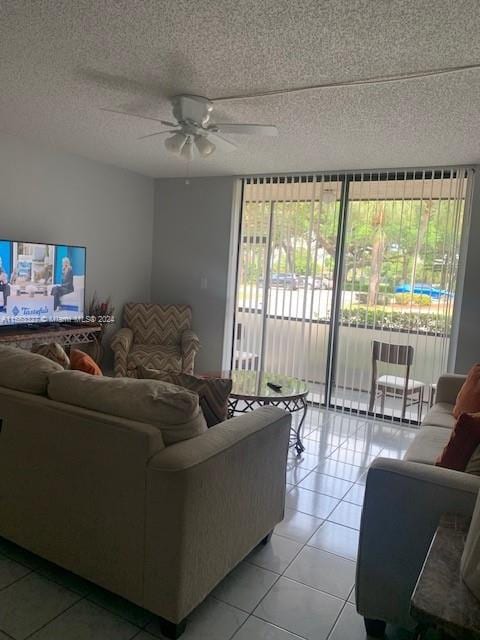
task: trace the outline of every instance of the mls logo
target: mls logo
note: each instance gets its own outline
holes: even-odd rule
[[[12,310],[13,315],[16,316],[19,314],[19,310],[17,306],[14,306]]]

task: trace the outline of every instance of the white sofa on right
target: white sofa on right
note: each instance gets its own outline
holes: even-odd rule
[[[410,599],[441,515],[446,512],[471,516],[480,486],[480,476],[435,466],[435,461],[449,440],[455,421],[452,413],[458,393],[467,376],[447,374],[440,377],[437,385],[436,402],[423,421],[419,431],[402,460],[378,458],[372,463],[368,471],[360,531],[356,583],[356,609],[364,618],[368,634],[373,637],[383,637],[386,623],[392,623],[408,629],[414,628],[415,623],[410,614]]]

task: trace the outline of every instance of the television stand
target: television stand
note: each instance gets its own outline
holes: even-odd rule
[[[60,344],[64,347],[69,347],[73,345],[91,343],[96,341],[99,336],[101,329],[99,325],[87,324],[67,324],[61,325],[58,324],[54,325],[38,325],[19,327],[2,327],[0,330],[0,345],[8,345],[30,350],[34,344],[43,344],[52,342],[56,342]]]

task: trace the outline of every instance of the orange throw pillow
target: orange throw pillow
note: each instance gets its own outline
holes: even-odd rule
[[[79,350],[73,349],[70,352],[70,366],[72,370],[77,370],[94,375],[101,376],[103,375],[101,369],[89,355]]]
[[[458,394],[453,412],[454,418],[459,418],[462,413],[475,413],[480,412],[480,364],[476,363],[470,370],[465,381]]]
[[[480,443],[480,413],[473,414],[463,413],[458,419],[450,437],[449,441],[438,458],[435,463],[438,466],[460,471],[465,471],[469,462]]]

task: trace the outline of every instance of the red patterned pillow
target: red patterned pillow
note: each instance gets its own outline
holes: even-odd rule
[[[458,419],[453,430],[449,441],[441,454],[437,459],[435,465],[459,471],[465,471],[469,462],[480,443],[480,413],[462,413]]]

